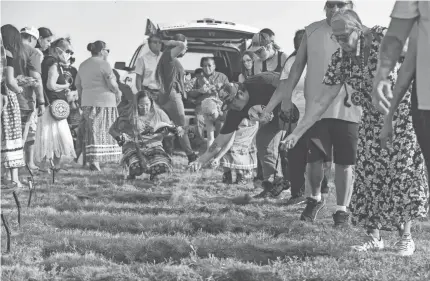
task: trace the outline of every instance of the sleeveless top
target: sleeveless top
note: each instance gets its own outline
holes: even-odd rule
[[[277,67],[272,71],[279,73],[281,73],[283,68],[282,61],[282,56],[283,52],[278,51],[278,62]],[[262,72],[267,72],[267,63],[268,62],[264,61],[262,63]],[[253,67],[253,74],[254,72],[254,65]]]
[[[305,80],[304,93],[306,101],[306,111],[311,103],[310,101],[323,94],[326,87],[323,86],[323,80],[325,75],[332,60],[332,56],[339,47],[338,43],[331,38],[332,30],[325,19],[311,24],[305,28],[307,39],[307,71]],[[356,117],[358,113],[341,110],[344,106],[344,101],[346,94],[344,87],[342,87],[339,93],[328,108],[321,118],[322,119],[330,118],[343,120],[358,123],[359,121]]]
[[[56,82],[57,84],[64,85],[66,84],[66,79],[63,73],[63,71],[57,59],[51,56],[45,56],[42,62],[42,80],[45,93],[50,104],[51,103],[57,99],[61,99],[67,101],[66,94],[67,90],[62,90],[58,92],[52,91],[47,88],[48,73],[51,66],[55,64],[56,64],[57,71],[59,74],[59,76]]]

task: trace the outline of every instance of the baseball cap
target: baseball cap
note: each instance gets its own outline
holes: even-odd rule
[[[37,29],[34,27],[25,27],[21,29],[20,33],[25,33],[30,35],[36,38],[37,40],[39,37],[39,33],[38,29]]]
[[[262,47],[264,47],[273,42],[272,38],[266,33],[260,33],[262,32],[254,34],[254,35],[252,39],[251,48],[250,46],[249,51],[254,52],[261,48]]]
[[[221,108],[223,111],[228,109],[231,103],[232,103],[240,89],[239,84],[237,83],[226,83],[220,88],[219,93],[219,97],[223,104]]]

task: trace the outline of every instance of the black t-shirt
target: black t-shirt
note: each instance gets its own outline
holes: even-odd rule
[[[67,101],[66,94],[67,91],[65,89],[58,92],[52,91],[47,88],[48,73],[51,66],[55,64],[59,75],[57,80],[56,83],[60,85],[63,85],[67,83],[61,67],[58,61],[54,57],[50,56],[45,56],[42,62],[42,80],[44,89],[46,94],[49,101],[49,103],[51,103],[55,100],[60,99]]]
[[[249,84],[245,83],[245,86],[248,92],[249,96],[249,101],[241,111],[234,110],[230,110],[227,112],[226,119],[222,128],[221,129],[220,134],[227,134],[232,133],[238,129],[239,125],[244,118],[249,119],[249,111],[253,106],[257,105],[261,105],[266,106],[269,102],[276,89],[273,85],[266,84],[262,84],[250,83]],[[279,104],[275,109],[273,113],[277,116],[280,108]],[[274,118],[273,122],[277,122],[278,118]]]
[[[164,51],[158,63],[157,70],[157,74],[160,79],[160,83],[164,94],[164,98],[169,97],[173,90],[177,93],[184,94],[184,87],[185,73],[184,69],[182,65],[177,58],[172,58],[171,53],[171,48]]]

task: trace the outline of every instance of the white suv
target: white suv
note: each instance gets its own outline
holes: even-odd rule
[[[188,43],[188,48],[187,52],[180,60],[185,70],[193,76],[195,69],[200,67],[200,61],[202,57],[215,57],[216,70],[223,73],[228,77],[230,81],[237,81],[239,75],[241,70],[241,59],[240,54],[249,47],[253,34],[259,32],[259,29],[238,24],[231,22],[222,21],[211,19],[203,19],[183,23],[179,23],[171,25],[163,25],[158,27],[162,34],[169,37],[174,35],[180,33],[186,36]],[[120,82],[130,85],[136,94],[134,69],[137,58],[140,57],[147,48],[143,43],[136,50],[128,66],[123,62],[116,62],[114,67],[120,77]],[[184,101],[187,125],[194,124],[194,104]],[[151,34],[151,28],[156,26],[148,19],[147,24],[146,35]]]

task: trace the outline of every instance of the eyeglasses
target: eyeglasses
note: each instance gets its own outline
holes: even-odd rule
[[[338,35],[333,34],[329,37],[334,41],[339,42],[348,42],[349,39],[351,34],[355,31],[353,30],[348,34]]]
[[[153,40],[148,43],[155,44],[162,44],[162,41],[158,40]]]
[[[248,60],[242,60],[243,63],[251,63],[254,61],[250,59],[246,59]]]
[[[341,9],[345,7],[348,3],[340,2],[335,3],[331,2],[327,2],[326,5],[327,8],[332,9],[336,6],[337,6],[337,8]]]

